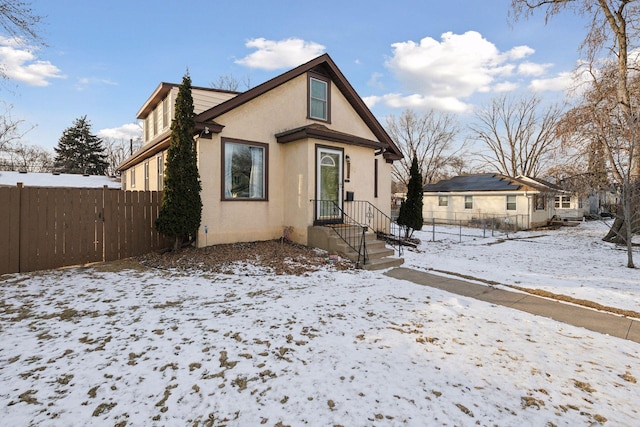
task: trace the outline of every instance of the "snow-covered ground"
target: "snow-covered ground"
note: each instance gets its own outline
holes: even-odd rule
[[[520,426],[637,425],[640,419],[639,344],[388,277],[381,272],[321,270],[306,276],[276,276],[252,266],[236,265],[237,275],[173,272],[143,269],[130,262],[2,277],[0,286],[0,410],[3,425],[83,426],[87,425],[238,426],[432,426]],[[597,223],[584,223],[581,227],[513,235],[521,239],[499,243],[497,238],[458,240],[444,236],[431,243],[429,230],[417,234],[423,241],[417,251],[405,251],[406,267],[456,272],[508,284],[545,289],[639,311],[640,271],[625,269],[626,254],[599,240],[603,231]]]
[[[582,222],[579,227],[563,227],[558,230],[533,231],[504,234],[497,233],[492,237],[491,232],[478,229],[463,229],[463,235],[460,239],[458,227],[437,226],[434,240],[431,226],[427,225],[416,235],[423,243],[417,251],[405,253],[406,262],[404,266],[421,270],[446,271],[515,286],[542,290],[575,298],[598,302],[602,305],[640,312],[640,269],[627,269],[627,249],[602,241],[602,237],[607,233],[610,223],[599,221]],[[640,268],[640,247],[634,251],[634,264]]]

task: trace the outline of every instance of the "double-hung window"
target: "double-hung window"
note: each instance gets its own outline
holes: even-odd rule
[[[467,195],[468,196],[464,196],[464,208],[467,209],[473,209],[473,196]]]
[[[309,79],[309,118],[324,121],[330,121],[329,104],[329,81],[321,78],[311,76]]]
[[[447,207],[448,205],[448,196],[444,196],[440,195],[439,197],[438,195],[438,206],[443,207]]]
[[[164,154],[160,154],[157,158],[157,187],[159,191],[163,191],[164,177]]]
[[[554,204],[555,208],[565,209],[569,209],[571,207],[570,200],[570,196],[555,196]]]
[[[515,211],[516,209],[516,200],[517,196],[515,195],[507,195],[506,198],[506,210],[511,211]]]
[[[262,143],[223,139],[222,171],[223,175],[222,184],[222,200],[268,200],[267,186],[268,168],[268,145]]]

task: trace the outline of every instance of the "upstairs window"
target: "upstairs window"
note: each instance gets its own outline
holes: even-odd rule
[[[316,77],[310,77],[309,80],[309,113],[308,111],[309,118],[324,121],[329,121],[329,81]]]
[[[168,96],[163,99],[162,104],[162,128],[165,129],[169,126],[169,96]]]
[[[153,111],[153,136],[157,135],[158,133],[158,108],[156,105],[156,107]]]

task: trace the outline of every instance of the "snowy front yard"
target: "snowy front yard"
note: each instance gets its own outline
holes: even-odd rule
[[[637,343],[613,338],[543,318],[386,277],[381,272],[335,271],[329,266],[307,275],[275,275],[256,266],[238,266],[236,274],[168,271],[144,268],[133,261],[100,266],[7,276],[0,282],[0,403],[3,425],[82,426],[86,425],[293,426],[555,425],[560,426],[593,425],[634,426],[640,418],[640,363]],[[544,287],[640,311],[640,271],[624,269],[624,254],[598,240],[592,223],[582,227],[549,232],[542,237],[488,245],[497,239],[452,243],[448,241],[429,242],[426,233],[418,251],[405,253],[407,268],[447,270],[525,287]],[[590,258],[592,250],[601,256]]]

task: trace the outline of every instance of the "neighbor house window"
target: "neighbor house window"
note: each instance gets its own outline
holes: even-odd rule
[[[145,191],[149,191],[149,161],[146,161],[144,164],[144,189]]]
[[[473,196],[464,196],[464,208],[467,209],[473,209]]]
[[[448,196],[438,196],[438,206],[445,207],[449,206],[448,205]]]
[[[154,136],[158,134],[158,106],[155,107],[153,111],[153,134]]]
[[[150,116],[147,116],[144,120],[144,140],[147,141],[150,139]]]
[[[135,188],[136,185],[135,180],[135,167],[132,167],[130,170],[130,184],[131,188]]]
[[[542,195],[538,194],[535,194],[534,197],[535,210],[545,210],[546,206],[546,197]]]
[[[169,96],[168,96],[163,99],[162,104],[162,128],[164,129],[168,127],[169,125]]]
[[[570,204],[570,196],[555,196],[554,204],[555,208],[569,209],[571,205]]]
[[[516,210],[516,195],[507,195],[506,198],[506,209],[512,211]]]
[[[309,118],[326,121],[329,121],[329,81],[319,77],[309,77]]]
[[[163,190],[164,170],[164,158],[163,154],[160,154],[157,158],[157,187],[158,191],[162,191]]]
[[[223,163],[222,167],[223,175],[222,183],[223,187],[222,192],[224,200],[267,200],[268,152],[267,144],[233,140],[223,140]]]

